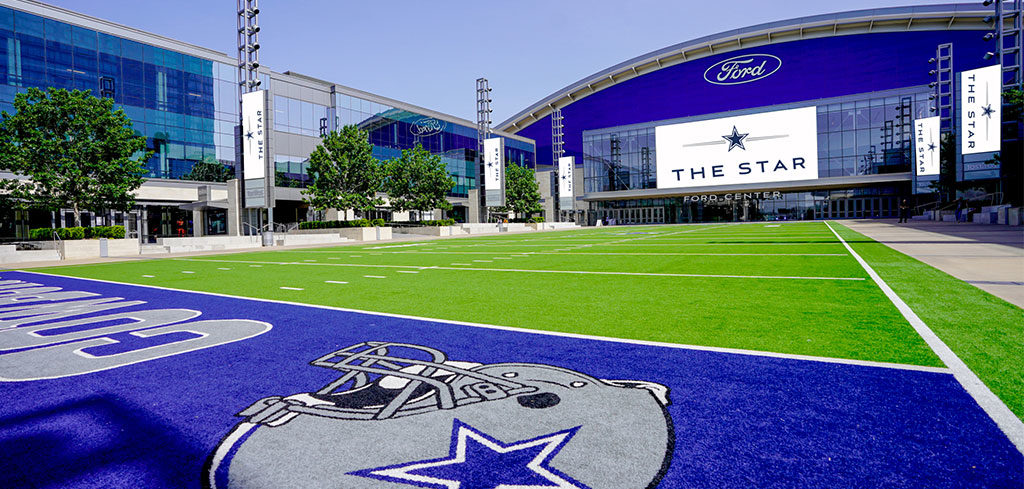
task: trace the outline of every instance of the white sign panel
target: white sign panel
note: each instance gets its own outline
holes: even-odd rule
[[[261,179],[266,177],[266,133],[265,126],[266,102],[264,89],[242,94],[242,135],[243,157],[243,176],[244,180],[255,179]]]
[[[484,173],[485,205],[489,207],[501,207],[505,205],[505,193],[504,148],[503,139],[499,137],[484,139]]]
[[[1000,150],[1001,104],[1001,64],[988,67],[961,72],[960,108],[961,120],[961,141],[962,155]]]
[[[800,108],[656,127],[657,175],[658,188],[683,188],[818,179],[816,107]]]
[[[573,210],[575,199],[574,188],[574,178],[575,158],[571,156],[567,156],[558,158],[558,169],[559,185],[558,187],[559,203],[562,210]]]
[[[940,117],[923,118],[915,120],[915,137],[914,141],[915,161],[915,172],[917,176],[938,175],[940,171]]]

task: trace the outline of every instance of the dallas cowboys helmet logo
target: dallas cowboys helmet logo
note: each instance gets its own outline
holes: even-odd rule
[[[744,147],[743,141],[750,133],[739,133],[735,125],[734,124],[731,134],[722,136],[722,138],[728,141],[729,143],[728,151],[731,151],[735,147],[745,150],[745,145]]]
[[[558,366],[520,362],[488,364],[449,360],[441,350],[419,345],[383,342],[366,342],[328,353],[310,364],[343,373],[318,391],[263,398],[237,414],[244,419],[224,437],[208,461],[204,481],[208,488],[312,488],[335,487],[381,489],[424,487],[437,489],[524,488],[578,489],[639,489],[657,486],[668,469],[674,447],[674,432],[668,410],[668,388],[648,381],[600,379]]]

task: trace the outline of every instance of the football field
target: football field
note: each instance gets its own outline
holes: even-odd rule
[[[0,394],[25,398],[0,411],[0,445],[9,450],[37,423],[59,425],[59,410],[106,413],[88,423],[110,427],[108,402],[131,404],[139,419],[163,422],[169,408],[149,406],[142,391],[153,392],[177,414],[208,407],[217,395],[229,399],[220,420],[174,426],[191,455],[171,456],[177,466],[203,466],[177,479],[138,460],[95,479],[72,479],[76,487],[104,487],[110,474],[131,473],[129,479],[151,487],[188,485],[253,487],[316,486],[331,478],[257,444],[263,432],[284,432],[245,408],[260,398],[311,390],[291,368],[337,365],[316,357],[345,349],[377,340],[455,350],[486,366],[532,364],[663,386],[667,439],[646,456],[644,440],[628,441],[647,422],[621,413],[636,429],[606,434],[634,447],[613,457],[650,461],[649,475],[638,460],[631,476],[604,473],[571,447],[602,445],[583,421],[545,422],[539,431],[503,432],[495,412],[445,419],[438,451],[409,456],[400,448],[339,470],[356,482],[344,487],[461,487],[486,487],[486,477],[521,481],[508,487],[879,487],[1020,487],[1022,466],[1024,402],[1023,310],[832,222],[771,223],[606,227],[566,231],[387,242],[324,248],[244,252],[0,272],[0,293],[13,293],[0,309],[0,372]],[[84,328],[76,315],[103,311],[102,303],[36,311],[11,297],[33,289],[41,295],[73,290],[182,310],[225,321],[256,321],[271,326],[208,346],[148,357],[143,353],[218,335],[195,328],[146,336],[141,325],[129,339],[111,317]],[[486,450],[492,465],[520,453],[535,457],[520,472],[494,473],[468,466],[467,456]],[[98,367],[57,367],[39,352],[88,340],[73,351]],[[8,484],[49,476],[25,468],[7,471]],[[304,401],[297,418],[321,418],[314,405]],[[553,395],[518,401],[521,406],[546,407]],[[269,476],[245,471],[273,459]],[[32,402],[54,389],[67,399]],[[105,393],[102,408],[88,404],[96,390]],[[144,381],[131,370],[152,369],[156,377]],[[114,453],[133,451],[136,441],[124,441]],[[27,325],[31,339],[9,340]],[[199,400],[186,392],[212,392]],[[266,442],[278,448],[296,440]],[[243,414],[248,420],[226,433]],[[619,389],[628,384],[603,380]],[[64,296],[47,300],[83,300]]]

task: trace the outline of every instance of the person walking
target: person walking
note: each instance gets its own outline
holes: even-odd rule
[[[955,212],[955,223],[959,223],[963,222],[963,205],[964,203],[962,198],[958,198],[956,202],[957,204]]]
[[[898,223],[906,223],[908,219],[909,211],[909,205],[906,199],[903,199],[899,205],[899,218]]]

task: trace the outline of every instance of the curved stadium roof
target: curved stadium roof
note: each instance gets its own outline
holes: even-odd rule
[[[556,107],[564,107],[582,98],[625,81],[674,65],[705,57],[757,46],[824,37],[880,32],[897,32],[923,30],[979,30],[988,27],[981,19],[993,13],[992,7],[983,7],[980,1],[972,4],[948,4],[870,9],[818,15],[773,22],[722,32],[677,44],[639,56],[593,74],[556,91],[498,125],[499,130],[515,133],[548,115]]]

